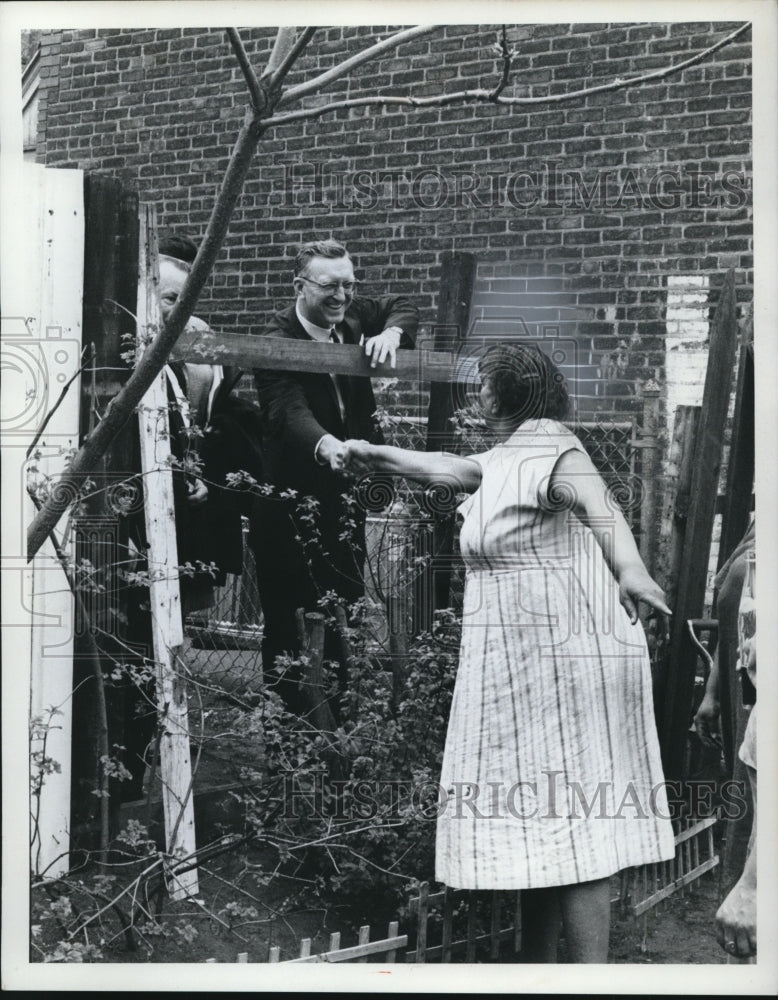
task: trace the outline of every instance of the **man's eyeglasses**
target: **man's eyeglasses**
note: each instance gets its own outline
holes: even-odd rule
[[[320,282],[302,275],[298,275],[302,280],[318,286],[324,294],[328,295],[335,294],[342,287],[345,294],[353,294],[357,283],[356,280],[352,281],[330,282]]]

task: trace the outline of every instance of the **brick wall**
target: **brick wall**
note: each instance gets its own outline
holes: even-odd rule
[[[480,263],[474,334],[523,332],[563,345],[581,369],[583,408],[623,415],[638,409],[641,383],[653,377],[665,388],[668,284],[690,274],[702,278],[708,297],[702,312],[714,308],[725,269],[738,267],[740,302],[750,299],[752,282],[750,33],[746,33],[696,66],[630,89],[517,108],[475,105],[410,110],[358,108],[331,113],[318,120],[275,128],[261,144],[214,275],[197,311],[219,329],[250,333],[259,330],[269,312],[289,301],[292,254],[298,241],[332,234],[350,245],[366,295],[392,290],[417,297],[427,331],[433,323],[441,254],[452,249],[473,251]],[[43,34],[39,159],[47,164],[105,171],[133,182],[158,205],[160,223],[201,235],[247,106],[245,84],[222,31],[203,29],[65,31]],[[677,63],[701,51],[736,28],[736,23],[517,25],[507,31],[518,52],[508,95],[549,97]],[[379,92],[420,96],[497,83],[496,27],[455,25],[409,43],[328,89],[334,99]],[[322,27],[288,81],[293,85],[353,54],[389,28]],[[270,29],[245,29],[241,33],[253,65],[261,67],[273,41]],[[683,339],[683,322],[672,316],[670,336]]]

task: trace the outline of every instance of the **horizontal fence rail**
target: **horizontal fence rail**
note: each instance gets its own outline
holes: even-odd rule
[[[396,368],[391,368],[388,363],[378,364],[374,369],[361,346],[230,334],[188,330],[180,336],[171,354],[172,358],[196,363],[231,364],[247,369],[258,368],[270,370],[357,375],[377,378],[394,377],[420,381],[471,381],[474,377],[477,360],[452,352],[432,351],[421,345],[419,350],[401,349],[396,352]]]

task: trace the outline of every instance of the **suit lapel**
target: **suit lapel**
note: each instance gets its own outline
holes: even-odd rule
[[[295,305],[294,304],[286,310],[287,326],[288,333],[296,339],[307,340],[311,339],[303,327],[298,318]]]
[[[343,321],[337,327],[343,339],[343,343],[358,345],[361,338],[361,329],[358,317],[349,312],[350,307],[346,310]]]
[[[307,376],[315,380],[323,388],[335,413],[340,418],[340,422],[343,427],[343,421],[341,417],[340,405],[333,377],[329,373],[313,374]],[[299,321],[294,304],[287,310],[288,324],[288,331],[292,337],[311,343],[312,339]]]

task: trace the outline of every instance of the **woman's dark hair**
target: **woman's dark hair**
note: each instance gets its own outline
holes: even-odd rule
[[[480,361],[479,370],[482,379],[488,379],[498,404],[501,418],[514,419],[518,425],[527,420],[543,418],[562,420],[569,414],[570,404],[566,380],[555,364],[544,353],[534,346],[514,343],[499,343],[489,348]]]
[[[197,245],[190,237],[183,235],[173,233],[160,236],[158,248],[160,254],[183,261],[190,264],[194,262],[198,249]]]

